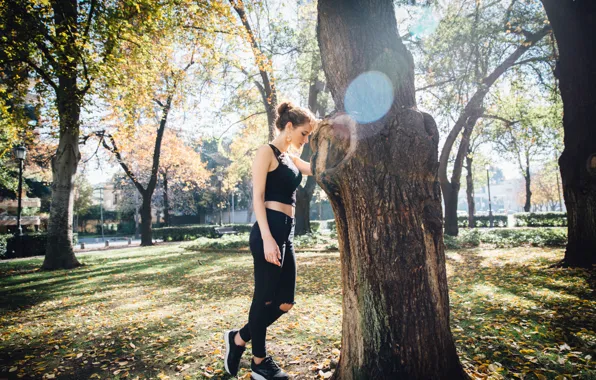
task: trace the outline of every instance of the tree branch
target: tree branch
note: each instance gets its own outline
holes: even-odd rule
[[[223,133],[222,131],[222,133],[218,139],[219,140],[222,138],[225,133],[227,133],[230,128],[235,125],[244,121],[248,120],[248,119],[261,114],[266,114],[266,112],[256,112],[258,113],[254,113],[248,116],[229,125]]]
[[[426,86],[421,87],[416,89],[416,92],[421,91],[423,91],[430,88],[437,87],[441,86],[448,83],[454,82],[458,79],[456,78],[451,78],[449,79],[431,84]]]
[[[58,95],[59,88],[58,86],[51,78],[48,74],[29,59],[27,58],[23,61],[25,62],[37,72],[47,83],[49,85],[56,91],[56,95]]]
[[[106,150],[112,152],[115,156],[120,165],[130,179],[141,194],[145,194],[145,190],[129,167],[124,161],[117,147],[115,140],[111,134],[106,134],[105,131],[100,131],[95,134],[102,137],[102,144]],[[105,137],[107,137],[112,145],[111,148],[107,143]]]
[[[508,125],[513,125],[519,122],[519,120],[514,120],[514,121],[506,119],[496,115],[483,114],[481,117],[483,118],[492,119],[498,120],[503,122],[507,124]]]
[[[96,4],[96,0],[91,0],[89,13],[88,15],[86,24],[83,36],[86,38],[88,37],[91,24],[95,9]]]

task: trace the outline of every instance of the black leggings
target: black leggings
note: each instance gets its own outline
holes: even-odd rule
[[[266,349],[265,340],[267,327],[287,312],[280,309],[281,304],[295,304],[294,298],[296,283],[296,263],[293,245],[294,227],[295,223],[294,219],[281,212],[266,208],[267,221],[272,235],[280,249],[281,254],[280,267],[265,260],[263,243],[258,223],[253,224],[249,242],[254,264],[254,278],[255,284],[253,298],[249,314],[248,322],[239,332],[241,338],[246,342],[252,339],[252,351],[254,356],[262,358],[266,356]]]

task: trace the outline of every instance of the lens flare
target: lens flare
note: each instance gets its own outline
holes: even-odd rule
[[[370,123],[380,119],[385,115],[393,103],[394,95],[394,90],[390,79],[384,73],[377,71],[369,71],[361,74],[351,82],[346,91],[344,99],[344,106],[347,113],[359,123]]]

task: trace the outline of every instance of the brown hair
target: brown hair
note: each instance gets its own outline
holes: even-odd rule
[[[278,106],[277,111],[277,116],[275,122],[276,127],[279,131],[283,131],[287,123],[290,122],[295,126],[297,126],[308,122],[312,122],[316,120],[315,116],[307,109],[293,105],[291,102],[283,102]]]

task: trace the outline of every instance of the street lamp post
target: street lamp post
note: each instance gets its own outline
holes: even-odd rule
[[[22,235],[21,217],[22,209],[22,181],[23,167],[23,163],[26,157],[27,151],[24,146],[21,145],[14,148],[15,155],[19,161],[19,169],[18,196],[17,221],[17,234],[20,238]]]
[[[489,173],[490,165],[486,165],[487,178],[488,194],[489,215],[489,224],[490,228],[493,228],[494,226],[493,218],[491,201],[490,188],[490,180]]]

